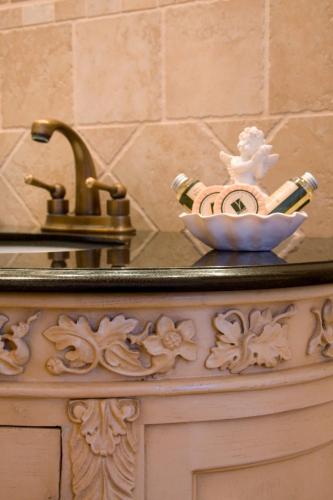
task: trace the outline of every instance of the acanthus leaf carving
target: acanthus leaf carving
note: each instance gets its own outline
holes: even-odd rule
[[[239,373],[250,366],[257,365],[273,368],[281,361],[290,359],[291,353],[288,341],[288,327],[285,321],[295,313],[294,305],[290,305],[283,313],[273,316],[270,309],[262,310],[252,310],[247,317],[240,310],[232,309],[216,315],[213,321],[214,325],[217,330],[216,339],[216,346],[211,349],[211,353],[208,357],[205,364],[208,369],[218,368],[222,370],[227,369],[232,373]]]
[[[315,308],[311,310],[314,315],[316,320],[315,328],[311,337],[308,344],[307,353],[312,354],[319,348],[322,355],[329,358],[333,358],[333,307],[331,299],[327,299],[323,304],[321,309]]]
[[[9,325],[5,332],[2,331],[4,327],[8,322],[9,318],[1,313],[0,317],[0,374],[9,375],[17,375],[22,373],[30,358],[30,354],[29,347],[23,339],[28,333],[32,322],[37,319],[38,313],[31,316],[25,321],[21,321],[17,324]]]
[[[47,362],[47,368],[53,374],[71,373],[80,374],[88,373],[99,365],[111,372],[128,376],[145,376],[160,373],[165,373],[174,367],[177,356],[189,361],[196,359],[197,351],[196,343],[193,339],[195,332],[194,323],[190,320],[184,320],[175,324],[168,316],[162,316],[157,320],[154,333],[152,323],[148,322],[141,333],[134,332],[138,324],[137,319],[127,318],[123,315],[118,315],[113,318],[106,317],[102,318],[96,331],[91,326],[85,317],[81,316],[75,321],[69,317],[63,315],[58,318],[58,324],[49,328],[44,332],[44,336],[55,344],[56,349],[64,352],[62,357],[52,357]]]
[[[69,402],[68,410],[69,418],[74,424],[70,442],[70,455],[72,466],[72,487],[74,495],[74,500],[132,500],[135,483],[135,458],[137,442],[133,422],[139,417],[139,402],[134,399],[118,399],[92,400],[75,400]]]

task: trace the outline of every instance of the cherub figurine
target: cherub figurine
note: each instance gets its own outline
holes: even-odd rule
[[[227,169],[232,183],[256,184],[278,160],[279,154],[270,154],[272,146],[265,143],[264,133],[253,126],[244,129],[240,134],[237,146],[241,156],[230,155],[221,150],[220,157]]]

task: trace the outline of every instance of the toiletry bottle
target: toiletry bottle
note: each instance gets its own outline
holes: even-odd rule
[[[287,181],[270,196],[265,200],[266,208],[266,214],[281,213],[290,214],[303,208],[312,198],[313,191],[317,189],[318,184],[314,176],[311,173],[307,172],[300,177],[293,178]]]
[[[201,181],[190,178],[185,175],[186,174],[181,173],[176,176],[171,185],[171,188],[176,192],[176,196],[179,202],[190,210],[192,209],[194,198],[198,195],[200,191],[206,187]]]

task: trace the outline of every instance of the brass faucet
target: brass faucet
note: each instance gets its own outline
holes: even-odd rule
[[[53,198],[47,202],[48,214],[42,230],[49,231],[83,233],[135,234],[135,230],[131,224],[129,214],[129,200],[125,200],[126,190],[124,186],[117,184],[108,187],[96,181],[90,185],[86,183],[86,179],[91,178],[96,179],[96,173],[94,163],[89,150],[81,138],[71,127],[60,121],[52,119],[41,119],[33,122],[31,129],[32,139],[38,142],[47,143],[55,131],[62,133],[69,141],[73,151],[75,161],[76,183],[76,196],[74,214],[68,214],[68,200],[64,200],[65,188],[59,184],[51,185],[37,179],[28,174],[25,179],[26,183],[48,190]],[[99,192],[102,186],[109,191],[113,202],[108,204],[107,216],[101,215]]]
[[[76,192],[75,215],[100,215],[101,211],[98,191],[94,189],[88,189],[85,184],[85,179],[89,177],[96,177],[95,167],[92,158],[88,149],[79,135],[71,128],[63,122],[52,119],[47,120],[41,119],[33,122],[31,129],[31,134],[34,141],[45,143],[49,142],[54,132],[57,131],[63,134],[69,141],[73,151],[75,161],[76,181]]]

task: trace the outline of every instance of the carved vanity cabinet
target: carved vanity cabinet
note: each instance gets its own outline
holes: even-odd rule
[[[277,500],[332,500],[333,442],[333,261],[302,263],[295,258],[295,262],[224,266],[214,265],[157,269],[25,269],[3,268],[0,272],[0,436],[1,448],[0,459],[0,500]]]

